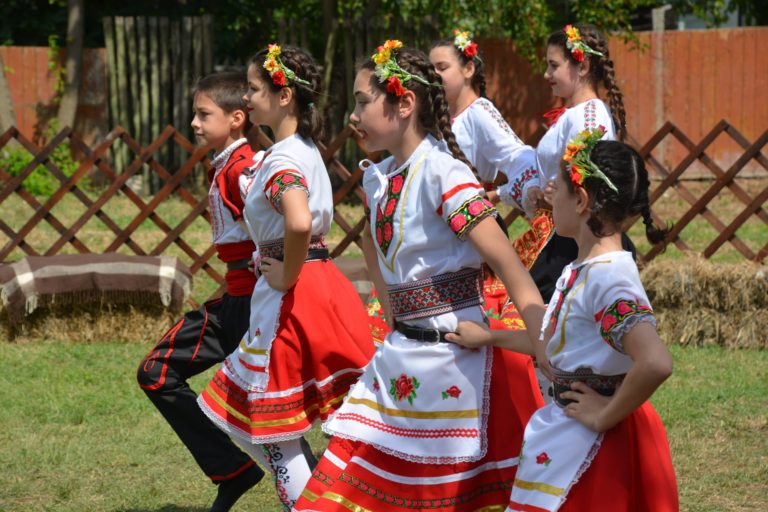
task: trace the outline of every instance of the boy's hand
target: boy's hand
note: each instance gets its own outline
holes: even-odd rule
[[[446,334],[446,340],[450,341],[469,348],[476,348],[489,345],[493,343],[491,332],[487,326],[483,324],[471,321],[459,321],[456,332]]]
[[[545,187],[543,193],[543,198],[546,203],[551,206],[552,205],[554,189],[554,180],[550,180]]]
[[[259,267],[262,277],[266,280],[270,287],[276,290],[285,292],[293,286],[296,282],[286,282],[286,279],[284,271],[284,265],[282,261],[272,258],[266,257],[261,259]]]

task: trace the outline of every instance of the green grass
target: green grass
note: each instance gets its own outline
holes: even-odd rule
[[[216,493],[178,440],[135,383],[135,367],[150,346],[118,343],[88,344],[40,343],[16,344],[0,341],[0,383],[8,395],[0,414],[0,511],[39,511],[204,512]],[[698,512],[768,510],[768,351],[730,351],[719,348],[693,349],[672,347],[676,372],[652,399],[667,426],[681,494],[681,510]],[[239,501],[236,511],[271,512],[279,510],[270,481],[265,481]],[[323,448],[323,439],[316,428],[309,437],[317,452]],[[192,380],[198,390],[210,377],[211,371]]]

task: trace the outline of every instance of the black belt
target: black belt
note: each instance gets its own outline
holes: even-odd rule
[[[309,249],[306,256],[305,261],[318,260],[325,260],[330,259],[329,249],[325,248],[319,248],[317,249]],[[280,254],[275,256],[274,258],[280,261],[284,261],[284,255]]]
[[[242,259],[238,260],[232,261],[226,263],[227,271],[236,270],[247,269],[253,260],[250,259]]]
[[[445,338],[444,336],[449,333],[434,329],[415,327],[395,321],[394,329],[401,333],[409,339],[424,342],[440,342],[453,343]]]

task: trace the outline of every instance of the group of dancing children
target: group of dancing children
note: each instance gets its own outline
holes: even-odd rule
[[[477,44],[466,31],[435,43],[428,54],[389,39],[357,67],[353,90],[355,106],[350,118],[367,153],[389,153],[383,161],[361,161],[367,221],[361,245],[376,292],[373,324],[354,287],[331,262],[325,241],[333,216],[333,195],[327,170],[317,145],[324,124],[316,103],[321,92],[321,74],[313,58],[303,49],[272,44],[249,60],[246,76],[221,72],[199,80],[194,91],[194,131],[199,142],[214,146],[209,195],[213,246],[227,266],[225,295],[185,315],[146,356],[138,370],[138,382],[218,489],[210,512],[227,511],[269,471],[284,511],[643,511],[666,512],[678,510],[676,482],[664,427],[648,399],[672,371],[672,360],[656,330],[653,312],[640,280],[630,240],[621,231],[625,219],[642,216],[650,242],[659,243],[666,233],[654,225],[648,203],[649,178],[642,157],[623,140],[626,118],[607,44],[593,26],[569,25],[548,38],[546,80],[565,106],[547,113],[548,130],[535,149],[520,140],[486,96],[483,63]],[[494,204],[501,201],[523,211],[532,229],[511,244]],[[331,440],[318,461],[302,435],[319,419]],[[252,125],[269,126],[275,144],[255,154],[244,135]],[[219,369],[197,397],[187,379],[219,363]],[[610,107],[597,94],[603,88]]]

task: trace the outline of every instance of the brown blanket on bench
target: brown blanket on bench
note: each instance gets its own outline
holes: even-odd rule
[[[15,263],[0,265],[0,281],[2,302],[11,322],[20,322],[39,307],[63,304],[111,303],[132,304],[161,304],[174,312],[179,312],[189,296],[190,290],[191,273],[187,266],[174,257],[128,256],[112,253],[102,254],[88,254],[27,257]]]

